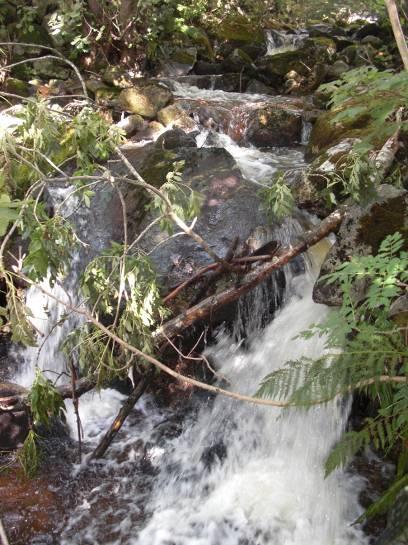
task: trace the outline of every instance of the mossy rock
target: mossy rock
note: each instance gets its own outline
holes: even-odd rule
[[[247,43],[261,44],[266,40],[263,32],[259,27],[259,26],[252,23],[245,17],[236,15],[227,18],[223,21],[220,24],[215,30],[216,37],[219,39]]]
[[[253,66],[253,62],[250,56],[241,49],[236,47],[230,54],[223,62],[223,67],[226,72],[234,73],[235,72],[240,72],[244,69]]]
[[[340,123],[335,122],[334,119],[338,111],[328,111],[318,117],[313,127],[306,152],[306,156],[310,159],[316,157],[329,148],[337,144],[341,141],[348,138],[359,138],[364,136],[368,131],[367,127],[370,122],[370,117],[366,115],[361,115],[345,120]]]
[[[175,127],[181,128],[187,130],[194,130],[196,127],[196,125],[192,118],[184,111],[182,107],[177,104],[171,104],[158,112],[157,117],[158,121],[165,126],[171,124]]]
[[[269,79],[271,83],[282,82],[284,77],[287,74],[293,71],[299,75],[306,77],[310,76],[310,68],[318,64],[330,62],[336,50],[336,46],[334,40],[327,38],[315,38],[308,39],[302,47],[298,49],[284,51],[276,54],[264,57],[256,62],[260,72]]]
[[[302,123],[301,110],[291,109],[273,105],[255,111],[249,118],[245,137],[246,141],[258,147],[283,146],[293,145],[301,140]]]
[[[31,26],[30,30],[25,30],[17,32],[17,41],[24,43],[38,44],[39,47],[35,47],[31,48],[15,46],[15,55],[25,57],[29,54],[33,54],[35,55],[41,53],[42,50],[40,46],[53,47],[53,42],[50,36],[45,28],[39,24],[33,23]]]
[[[143,117],[149,119],[154,119],[159,111],[167,105],[172,99],[172,94],[167,87],[157,84],[150,84],[145,87],[139,88],[135,87],[122,90],[119,96],[120,103],[123,109],[132,113],[141,115]]]
[[[3,88],[5,92],[14,94],[26,97],[29,95],[29,84],[26,82],[17,78],[9,77],[4,84]]]
[[[71,70],[65,62],[54,59],[46,59],[42,60],[39,60],[33,63],[32,71],[33,75],[41,78],[50,79],[57,79],[64,80],[68,79],[71,73]]]
[[[110,66],[105,69],[102,75],[102,81],[111,86],[117,87],[123,89],[131,87],[136,85],[134,79],[128,74],[127,70],[119,66]]]

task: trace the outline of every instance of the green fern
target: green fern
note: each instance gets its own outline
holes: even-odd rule
[[[378,404],[378,416],[366,420],[360,430],[345,433],[328,457],[325,466],[327,475],[337,468],[344,467],[352,456],[369,445],[386,454],[392,450],[399,452],[398,473],[398,482],[405,478],[408,467],[408,354],[405,342],[406,328],[399,327],[389,317],[390,307],[395,298],[402,294],[408,278],[408,253],[402,250],[404,241],[400,233],[394,233],[383,241],[376,256],[355,257],[321,280],[331,284],[336,283],[340,286],[343,296],[342,306],[322,323],[313,325],[299,336],[309,339],[316,335],[325,337],[325,352],[322,357],[314,360],[304,357],[287,363],[283,368],[273,372],[264,378],[257,392],[256,396],[287,400],[289,405],[308,408],[315,404],[328,402],[339,395],[346,395],[356,392],[363,392]],[[392,487],[379,507],[388,504],[388,499],[395,496]],[[364,294],[355,289],[357,281],[365,287]],[[367,517],[377,511],[377,507],[367,510]]]

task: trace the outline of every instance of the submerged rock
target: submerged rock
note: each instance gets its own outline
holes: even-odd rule
[[[330,250],[322,267],[319,278],[336,270],[340,264],[346,261],[352,256],[376,255],[380,245],[386,236],[398,231],[405,239],[405,249],[408,249],[408,192],[385,184],[379,187],[377,197],[365,207],[355,204],[349,207],[339,230],[336,242]],[[315,302],[333,306],[340,306],[342,302],[342,294],[340,288],[336,283],[328,285],[318,280],[313,291],[313,298]],[[358,300],[363,297],[367,288],[367,281],[355,281],[355,296]]]

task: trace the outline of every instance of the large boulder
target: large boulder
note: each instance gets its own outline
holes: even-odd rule
[[[167,105],[172,99],[172,93],[168,88],[160,84],[151,83],[142,88],[135,87],[124,89],[120,92],[119,99],[120,103],[123,109],[134,114],[138,114],[147,119],[154,119],[159,111]]]
[[[250,113],[245,137],[247,142],[258,147],[283,146],[293,145],[301,142],[302,120],[302,109],[294,107],[292,104],[288,105],[284,102],[279,104],[268,105],[260,109],[255,110]]]
[[[352,256],[358,256],[375,255],[385,237],[398,231],[405,239],[405,249],[408,250],[408,191],[385,184],[379,187],[377,197],[365,207],[355,204],[347,209],[346,214],[337,236],[337,240],[330,250],[322,267],[319,278],[336,270],[340,264],[346,261]],[[315,302],[333,306],[340,306],[342,302],[342,294],[340,288],[336,283],[328,285],[318,279],[314,288],[313,295]],[[364,296],[367,286],[365,281],[355,282],[355,295],[358,300]]]
[[[159,71],[161,75],[168,76],[180,76],[189,74],[192,70],[197,60],[197,48],[193,47],[185,47],[183,48],[176,48],[167,56],[161,61]]]
[[[185,149],[173,150],[171,159],[168,154],[167,161],[184,159],[185,163],[183,182],[202,196],[202,205],[195,227],[196,232],[211,244],[212,249],[220,256],[225,256],[237,235],[243,243],[256,227],[265,223],[265,218],[261,210],[260,203],[256,188],[244,180],[233,158],[225,149],[219,148]],[[187,277],[199,267],[208,263],[212,260],[197,243],[187,236],[181,236],[165,241],[169,236],[158,228],[153,227],[143,241],[143,245],[146,250],[156,249],[151,253],[151,258],[166,287],[174,286]],[[155,148],[156,157],[150,158],[151,173],[157,180],[157,157],[164,152]],[[140,229],[149,224],[153,219],[150,214],[141,225]]]
[[[227,40],[230,42],[234,42],[240,45],[251,43],[252,44],[263,44],[265,40],[264,33],[260,26],[248,20],[245,16],[241,16],[235,13],[233,13],[225,18],[214,30],[216,37],[220,40]]]

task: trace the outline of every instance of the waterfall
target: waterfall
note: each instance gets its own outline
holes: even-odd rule
[[[152,397],[145,395],[132,412],[102,462],[94,462],[87,468],[75,465],[71,477],[75,483],[90,476],[92,486],[78,487],[78,500],[61,526],[58,545],[247,545],[367,545],[368,539],[351,524],[361,512],[357,497],[363,484],[360,478],[339,471],[324,480],[324,460],[344,430],[350,405],[339,400],[308,410],[282,410],[243,403],[219,396],[193,398],[191,411],[181,415],[169,408],[159,408]],[[205,351],[228,389],[253,396],[263,377],[291,360],[304,356],[314,358],[323,355],[324,338],[300,339],[298,334],[327,315],[329,309],[312,301],[312,290],[320,260],[311,252],[308,258],[283,269],[284,282],[274,287],[265,283],[240,303],[237,323],[232,334],[220,331],[214,345]],[[27,304],[33,311],[36,327],[45,335],[38,342],[43,345],[38,358],[36,349],[27,349],[21,356],[27,363],[17,382],[30,384],[35,364],[57,373],[64,369],[59,343],[77,323],[73,316],[57,326],[65,309],[32,288],[28,291]],[[59,298],[77,301],[79,275],[90,258],[107,245],[114,236],[104,214],[112,197],[105,188],[95,194],[91,211],[75,202],[75,221],[80,237],[88,246],[82,246],[73,260],[72,270],[67,280],[53,288]],[[298,148],[261,150],[238,146],[228,135],[205,130],[196,138],[200,144],[224,147],[232,154],[246,179],[261,185],[277,171],[303,167],[303,154]],[[94,448],[126,398],[111,388],[81,396],[79,407],[87,450]],[[265,97],[179,87],[179,95],[221,101],[264,101]],[[283,244],[288,244],[304,230],[305,215],[289,219],[273,234]],[[265,308],[274,297],[273,308],[281,306],[268,326],[263,329]],[[72,403],[67,401],[67,418],[74,438],[76,434]],[[241,333],[245,321],[246,340],[243,344]]]

